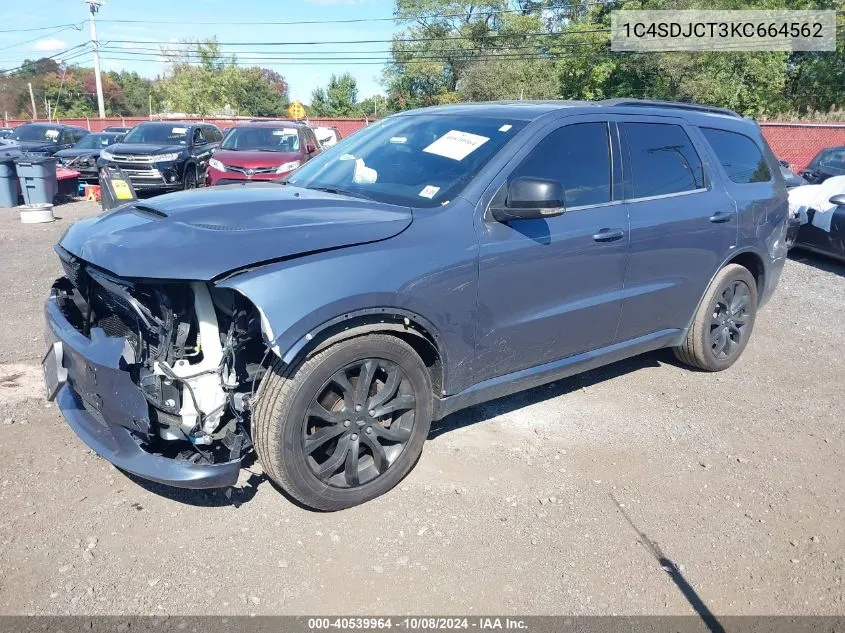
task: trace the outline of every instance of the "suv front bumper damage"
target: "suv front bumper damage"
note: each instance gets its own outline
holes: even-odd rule
[[[211,464],[198,464],[149,452],[143,445],[150,432],[149,405],[130,375],[130,366],[134,360],[134,353],[124,338],[107,336],[103,329],[93,328],[90,340],[74,328],[59,308],[55,295],[51,294],[45,305],[47,352],[43,364],[49,397],[53,394],[63,416],[80,439],[99,455],[117,467],[140,477],[175,487],[198,489],[230,486],[236,484],[242,460]]]

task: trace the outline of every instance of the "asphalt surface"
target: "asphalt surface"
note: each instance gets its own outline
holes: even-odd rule
[[[43,397],[38,363],[43,352],[41,303],[60,268],[51,248],[71,221],[97,211],[89,202],[56,207],[57,223],[22,226],[14,210],[0,210],[0,614],[311,614],[692,614],[698,601],[715,614],[845,614],[845,536],[843,476],[845,469],[845,266],[798,252],[788,263],[775,297],[760,314],[745,356],[729,371],[710,375],[683,369],[666,351],[639,357],[456,414],[434,427],[419,464],[397,489],[366,505],[329,515],[307,511],[287,500],[252,464],[235,489],[211,492],[179,491],[131,479],[86,449]]]

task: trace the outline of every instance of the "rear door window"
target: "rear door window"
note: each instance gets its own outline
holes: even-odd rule
[[[521,177],[555,180],[562,183],[565,191],[565,207],[573,207],[608,203],[611,199],[611,165],[609,145],[608,124],[600,121],[567,125],[552,132],[535,146],[511,175],[511,179]]]
[[[705,177],[702,163],[688,135],[680,125],[659,123],[623,123],[629,151],[633,190],[633,198],[640,198],[694,191],[705,187]]]
[[[761,182],[769,182],[771,178],[771,173],[762,153],[756,143],[750,138],[742,134],[714,128],[700,128],[703,134],[712,148],[731,181],[741,184]]]

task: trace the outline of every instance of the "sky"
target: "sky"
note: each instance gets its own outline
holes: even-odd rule
[[[372,21],[392,17],[393,0],[188,0],[106,0],[97,15],[97,34],[101,44],[102,70],[130,70],[151,78],[164,73],[167,64],[157,55],[160,45],[128,41],[156,41],[169,42],[216,37],[220,42],[244,43],[240,46],[223,46],[224,53],[237,53],[242,64],[248,62],[276,70],[288,80],[291,98],[308,103],[315,88],[326,85],[331,74],[350,73],[357,79],[359,99],[384,92],[381,83],[382,59],[387,57],[390,37],[400,28],[391,20]],[[24,60],[53,55],[72,47],[90,42],[87,5],[81,0],[0,0],[0,43],[0,69],[15,68]],[[68,62],[92,66],[92,55],[78,50],[64,54]],[[368,43],[310,45],[305,42],[342,42],[350,40],[382,40]],[[115,22],[109,20],[147,20],[159,22],[154,24]],[[316,21],[321,24],[269,24],[269,22]],[[325,22],[364,18],[371,21],[357,23]],[[80,30],[62,25],[83,23]],[[365,57],[378,59],[352,60],[347,57]],[[281,46],[264,46],[268,42],[285,44]],[[31,30],[56,25],[55,29]]]

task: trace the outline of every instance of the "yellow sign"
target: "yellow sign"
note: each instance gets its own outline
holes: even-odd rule
[[[298,120],[305,116],[305,110],[301,102],[297,101],[293,101],[290,105],[288,109],[289,116],[293,119]]]
[[[123,180],[119,179],[112,180],[112,182],[115,193],[116,198],[120,200],[129,200],[133,199],[131,191],[127,183]]]

